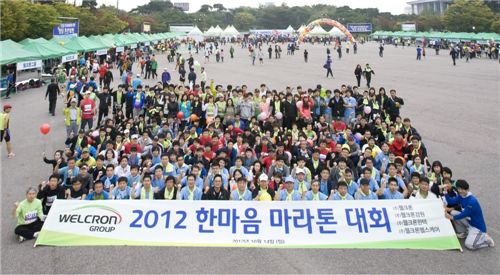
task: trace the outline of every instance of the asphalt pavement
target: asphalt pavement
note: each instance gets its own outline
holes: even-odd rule
[[[21,92],[2,102],[12,104],[11,126],[15,157],[9,160],[3,143],[0,156],[1,166],[1,273],[8,273],[499,273],[499,247],[464,252],[452,251],[343,249],[276,249],[228,248],[136,247],[32,247],[33,241],[18,243],[13,232],[17,221],[10,214],[15,201],[22,200],[27,187],[36,185],[50,175],[51,166],[42,162],[42,152],[46,150],[48,157],[57,149],[64,148],[65,129],[62,113],[63,103],[59,98],[55,117],[48,115],[48,101],[44,101],[45,87]],[[453,178],[465,178],[481,203],[490,235],[500,244],[499,187],[499,86],[499,62],[490,60],[458,60],[454,67],[448,52],[444,51],[438,56],[431,50],[422,61],[416,61],[416,48],[387,46],[383,58],[379,57],[377,43],[369,43],[359,46],[358,55],[344,53],[340,61],[334,51],[333,79],[325,77],[326,73],[322,66],[326,58],[326,49],[321,45],[303,45],[294,56],[288,56],[285,49],[280,60],[264,60],[264,64],[252,66],[246,50],[236,47],[235,59],[229,58],[229,45],[225,46],[225,63],[216,63],[213,56],[208,64],[204,64],[202,53],[195,57],[206,69],[209,79],[214,79],[216,83],[238,85],[247,84],[251,90],[265,82],[271,89],[284,90],[285,86],[313,88],[318,84],[331,89],[355,82],[354,65],[370,63],[375,73],[371,84],[377,88],[395,89],[405,101],[401,116],[411,118],[414,126],[421,133],[431,161],[438,160],[453,170]],[[159,56],[159,75],[166,66],[172,73],[173,79],[179,79],[172,63],[168,63],[165,56]],[[39,126],[43,123],[52,124],[51,132],[46,136],[40,135]],[[305,47],[309,52],[309,63],[304,62],[302,52]],[[150,85],[157,80],[145,80]],[[117,71],[114,79],[119,79]]]

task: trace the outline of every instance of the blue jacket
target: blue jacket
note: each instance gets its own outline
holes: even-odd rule
[[[140,106],[136,105],[136,101],[135,103],[136,97],[138,92],[133,92],[131,96],[132,97],[133,107],[137,109],[142,109],[144,106],[145,98],[145,94],[142,92],[140,96]]]
[[[450,197],[447,193],[445,197],[446,203],[451,205],[456,204],[460,204],[463,210],[461,213],[453,217],[454,220],[458,220],[469,217],[470,219],[469,224],[474,227],[485,233],[487,232],[487,230],[482,211],[481,207],[477,199],[469,192],[465,198],[459,195],[455,197]]]
[[[162,81],[163,83],[167,83],[170,82],[171,78],[171,77],[170,73],[165,71],[165,72],[162,73]]]

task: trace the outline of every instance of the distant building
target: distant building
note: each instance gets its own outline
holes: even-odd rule
[[[173,6],[179,8],[183,11],[185,12],[189,11],[189,3],[187,2],[175,2],[174,1]]]
[[[417,0],[408,2],[407,3],[409,6],[410,4],[411,14],[419,14],[425,11],[429,11],[433,12],[437,14],[443,15],[446,10],[454,1],[452,0]],[[496,12],[500,12],[500,0],[483,0],[492,10]]]

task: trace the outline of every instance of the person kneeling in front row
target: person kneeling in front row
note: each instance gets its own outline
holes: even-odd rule
[[[486,226],[481,207],[478,201],[469,190],[469,184],[464,180],[457,180],[456,186],[459,196],[451,197],[447,194],[445,196],[444,201],[446,205],[451,204],[460,204],[463,210],[462,212],[454,210],[451,211],[450,214],[446,213],[446,217],[451,220],[455,226],[458,238],[466,238],[465,245],[468,249],[474,250],[486,247],[494,247],[494,240],[486,233]]]

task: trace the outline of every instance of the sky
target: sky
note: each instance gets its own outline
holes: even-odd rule
[[[308,5],[319,4],[328,4],[338,6],[348,5],[352,8],[377,8],[382,12],[390,12],[394,14],[399,14],[404,13],[404,10],[409,0],[311,0],[307,1],[301,0],[276,1],[270,0],[245,1],[243,0],[218,0],[214,1],[208,0],[171,0],[171,2],[189,2],[190,6],[189,12],[195,12],[204,4],[212,5],[216,3],[221,3],[227,8],[234,8],[242,6],[258,7],[261,4],[265,4],[270,2],[276,5],[281,5],[281,3],[286,2],[288,6],[303,6],[306,1]],[[119,9],[123,9],[128,11],[140,5],[146,4],[150,0],[119,0]],[[97,0],[99,5],[103,4],[116,6],[117,0]]]

